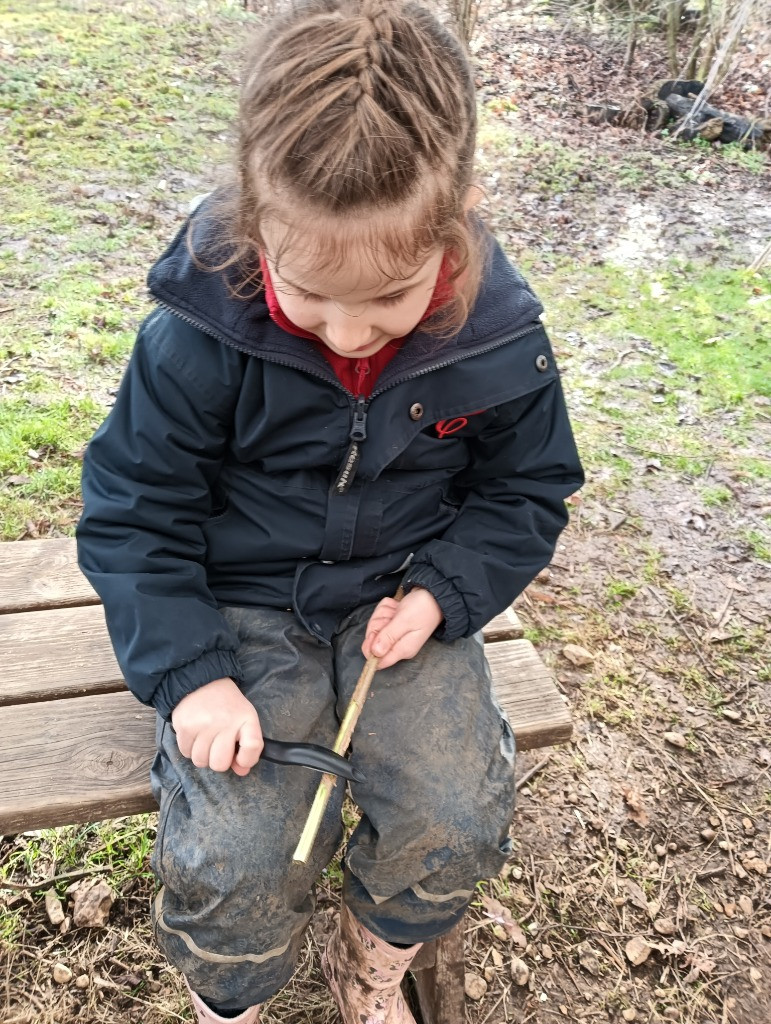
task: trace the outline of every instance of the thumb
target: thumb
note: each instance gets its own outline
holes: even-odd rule
[[[400,638],[401,635],[398,630],[394,630],[393,622],[381,630],[374,639],[372,643],[372,653],[379,657],[385,656],[393,647]]]

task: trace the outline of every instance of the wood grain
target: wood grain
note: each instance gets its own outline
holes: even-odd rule
[[[497,642],[512,639],[521,638],[524,632],[520,619],[512,607],[505,610],[488,623],[483,629],[484,638],[486,643]]]
[[[464,921],[435,942],[427,944],[426,958],[434,961],[424,966],[418,960],[414,965],[414,983],[424,1024],[465,1024],[465,969],[464,946]]]
[[[124,682],[111,647],[101,605],[86,606],[0,615],[0,665],[13,667],[0,673],[0,706],[80,696],[124,689]]]
[[[116,817],[156,808],[149,788],[149,767],[155,752],[155,713],[137,702],[133,695],[124,692],[3,708],[0,735],[0,763],[2,767],[2,802],[0,806],[0,834],[8,835],[23,830]]]
[[[100,600],[78,567],[75,541],[71,538],[57,538],[45,540],[2,543],[2,570],[0,574],[0,614],[86,604],[97,604]]]
[[[572,734],[572,719],[567,701],[557,688],[552,674],[543,662],[530,641],[519,639],[484,645],[492,675],[496,695],[507,714],[515,735],[518,749],[522,751],[567,742]]]

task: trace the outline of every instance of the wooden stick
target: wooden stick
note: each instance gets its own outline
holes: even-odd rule
[[[348,749],[354,729],[365,703],[371,683],[379,664],[379,658],[372,654],[366,661],[345,713],[332,749],[336,753],[343,755]],[[304,828],[293,856],[293,862],[307,863],[314,843],[329,799],[337,781],[337,776],[325,772],[320,782]],[[400,586],[393,598],[398,602],[404,594]]]

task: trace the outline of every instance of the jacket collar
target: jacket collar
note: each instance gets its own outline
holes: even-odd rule
[[[205,332],[248,354],[304,369],[330,380],[335,376],[322,354],[305,340],[289,334],[272,322],[263,293],[248,299],[235,298],[232,292],[238,282],[232,268],[227,272],[206,270],[191,255],[187,236],[192,237],[197,251],[205,252],[207,261],[216,264],[226,253],[225,247],[211,243],[213,220],[207,217],[205,202],[182,226],[174,239],[148,274],[148,286],[153,297],[176,314]],[[505,340],[537,321],[543,307],[518,271],[511,265],[494,239],[487,235],[489,264],[472,315],[458,334],[446,340],[416,329],[386,370],[377,390],[406,373],[420,374],[434,367],[458,361]]]

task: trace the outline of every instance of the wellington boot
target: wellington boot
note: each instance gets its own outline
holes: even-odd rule
[[[225,1018],[219,1015],[209,1008],[203,1000],[192,990],[188,983],[188,988],[197,1018],[198,1024],[259,1024],[260,1009],[259,1005],[249,1007],[236,1017]]]
[[[401,990],[402,979],[422,944],[403,949],[392,946],[374,935],[358,922],[343,903],[338,928],[330,938],[322,958],[322,968],[341,1015],[343,1024],[417,1024],[405,1002]]]

